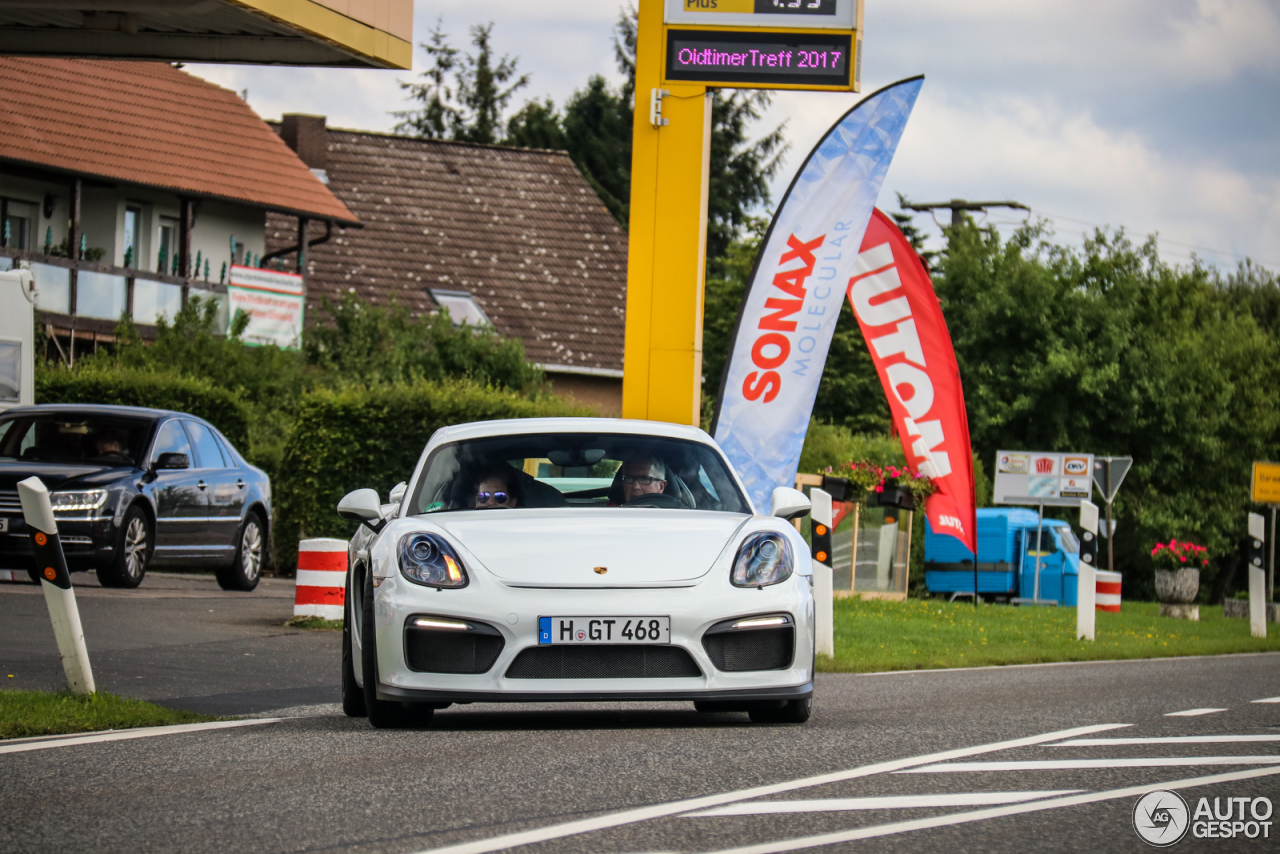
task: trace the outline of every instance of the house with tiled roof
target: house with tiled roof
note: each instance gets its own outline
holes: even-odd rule
[[[306,263],[308,322],[316,322],[320,300],[354,292],[364,301],[383,306],[393,300],[417,315],[447,309],[455,322],[488,323],[504,336],[522,339],[528,359],[542,366],[555,391],[597,406],[604,415],[620,413],[627,258],[626,236],[565,153],[412,138],[388,134],[327,128],[324,116],[285,115],[277,128],[287,143],[361,223],[360,230],[341,229],[329,241],[312,249]],[[297,217],[273,213],[268,217],[267,252],[285,250],[297,243]]]
[[[109,339],[122,314],[130,314],[146,337],[158,317],[173,313],[194,294],[226,304],[229,267],[270,260],[265,235],[268,213],[284,214],[301,223],[321,223],[321,232],[358,227],[358,219],[239,96],[164,63],[0,57],[0,270],[24,263],[36,274],[37,301],[53,349],[71,361],[76,350]]]

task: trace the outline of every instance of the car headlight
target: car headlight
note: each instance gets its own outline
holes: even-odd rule
[[[433,534],[418,532],[404,535],[399,542],[398,553],[401,572],[409,580],[416,583],[439,588],[461,588],[467,586],[468,578],[462,563],[454,551],[443,538]]]
[[[78,512],[98,510],[106,503],[108,495],[106,490],[100,490],[56,492],[49,494],[52,507],[55,512]]]
[[[763,587],[784,581],[792,574],[794,564],[791,547],[785,537],[776,533],[758,533],[747,538],[740,547],[734,562],[730,583],[738,587]]]

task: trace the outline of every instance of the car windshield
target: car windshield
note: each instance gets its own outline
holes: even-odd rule
[[[27,461],[72,464],[91,464],[113,466],[136,465],[150,430],[151,420],[116,416],[50,412],[33,415],[22,415],[0,420],[0,457]]]
[[[1068,554],[1079,554],[1079,541],[1070,527],[1065,526],[1058,526],[1057,530],[1062,543],[1063,549]]]
[[[452,443],[433,450],[411,498],[411,514],[448,511],[566,507],[597,507],[658,508],[751,513],[750,506],[737,487],[721,456],[705,444],[659,437],[610,434],[552,433],[493,437]]]

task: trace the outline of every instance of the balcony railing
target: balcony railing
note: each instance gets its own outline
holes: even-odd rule
[[[152,337],[157,320],[162,317],[172,318],[192,296],[215,300],[220,305],[216,329],[226,329],[228,325],[226,285],[197,278],[188,279],[144,271],[8,248],[0,248],[0,272],[26,261],[33,274],[37,292],[36,307],[42,313],[47,329],[64,358],[74,359],[75,338],[96,342],[113,340],[114,328],[124,314],[132,318],[145,339]],[[69,355],[56,340],[58,336],[71,338]]]

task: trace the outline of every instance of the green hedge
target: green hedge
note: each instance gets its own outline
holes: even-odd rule
[[[410,477],[429,436],[437,429],[454,424],[495,419],[553,416],[588,416],[596,413],[554,397],[535,401],[517,394],[463,382],[440,384],[426,381],[408,385],[316,391],[303,395],[293,432],[285,448],[275,491],[277,565],[282,568],[295,566],[297,542],[301,535],[350,538],[356,525],[339,518],[334,510],[341,497],[356,488],[375,488],[384,499],[395,484]]]
[[[201,417],[214,425],[243,453],[248,452],[248,433],[249,419],[246,409],[236,396],[206,380],[189,378],[169,374],[131,369],[115,369],[110,371],[39,367],[35,379],[35,399],[37,403],[70,403],[126,405],[178,411]]]

